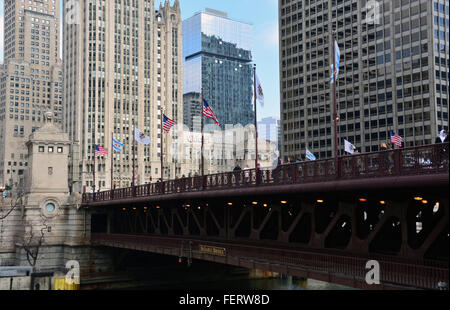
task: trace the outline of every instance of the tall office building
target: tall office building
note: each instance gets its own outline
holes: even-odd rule
[[[276,143],[278,150],[280,147],[280,139],[281,134],[280,125],[281,123],[279,118],[277,117],[267,117],[269,118],[264,118],[260,121],[258,121],[258,134],[260,138],[263,138],[269,141],[274,142]]]
[[[118,187],[130,186],[132,182],[133,168],[133,147],[134,125],[151,138],[151,145],[137,143],[136,154],[136,184],[145,184],[160,177],[161,135],[160,121],[162,112],[179,124],[183,123],[182,80],[182,25],[180,15],[180,6],[178,0],[172,5],[167,1],[155,11],[154,0],[114,1],[85,1],[65,1],[64,43],[65,89],[65,116],[64,127],[78,147],[74,147],[71,169],[73,188],[78,191],[85,187],[89,192],[93,187],[93,175],[94,145],[100,145],[111,151],[112,137],[124,144],[123,152],[114,154],[114,183]],[[96,189],[111,189],[111,159],[109,155],[96,158]],[[172,178],[181,173],[181,167],[169,155],[164,158],[165,178]],[[168,151],[174,132],[164,134],[165,155]]]
[[[449,0],[380,0],[371,2],[375,6],[369,6],[366,0],[299,1],[279,0],[279,7],[282,139],[282,152],[284,157],[305,157],[306,146],[321,158],[334,157],[333,93],[330,83],[332,56],[332,32],[335,31],[341,54],[340,71],[337,83],[337,96],[339,123],[338,128],[341,155],[344,148],[343,138],[349,140],[363,152],[377,151],[381,143],[390,141],[389,131],[393,130],[402,136],[407,147],[433,143],[440,129],[448,127],[449,55]]]
[[[240,124],[244,127],[249,124],[254,124],[254,116],[252,103],[253,93],[252,43],[253,27],[248,24],[229,19],[227,13],[210,9],[206,9],[183,21],[183,49],[184,85],[184,94],[192,94],[186,97],[185,106],[185,124],[193,128],[193,124],[201,114],[194,114],[202,111],[200,104],[200,109],[192,108],[196,101],[191,99],[194,93],[200,94],[203,87],[204,97],[213,110],[224,130],[226,124]],[[205,119],[205,124],[213,124],[213,120]]]
[[[54,113],[53,122],[59,125],[63,120],[62,103],[63,81],[60,53],[60,6],[58,0],[25,1],[21,0],[4,0],[4,63],[0,69],[0,186],[12,184],[15,190],[19,184],[23,184],[24,174],[28,166],[28,150],[25,144],[30,134],[40,127],[44,125],[44,114],[50,111]]]

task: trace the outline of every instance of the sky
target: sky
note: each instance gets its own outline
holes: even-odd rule
[[[257,74],[261,82],[264,91],[265,103],[264,107],[258,106],[258,119],[269,117],[280,117],[280,111],[279,54],[278,31],[278,0],[180,0],[182,17],[183,20],[189,18],[195,13],[208,8],[228,12],[228,18],[248,23],[253,25],[254,33],[254,41],[253,60],[257,67]],[[0,62],[3,62],[3,36],[4,0],[0,0]],[[159,1],[155,0],[155,6],[159,7]],[[171,0],[171,4],[175,1]]]

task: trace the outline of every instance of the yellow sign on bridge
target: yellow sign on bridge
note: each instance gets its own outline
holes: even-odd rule
[[[201,254],[202,253],[209,254],[211,255],[225,257],[226,255],[226,249],[224,248],[208,246],[204,245],[201,245],[199,246]]]

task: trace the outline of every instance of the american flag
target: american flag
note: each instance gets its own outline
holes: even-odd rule
[[[221,125],[220,124],[211,108],[206,101],[207,100],[203,100],[203,115],[209,118],[214,120],[217,125]]]
[[[391,131],[391,142],[398,146],[398,147],[402,147],[403,140],[402,137],[397,134],[392,130]]]
[[[176,122],[170,119],[165,115],[163,113],[163,122],[162,126],[165,131],[168,132],[170,131],[172,127],[176,124]]]
[[[108,154],[108,149],[105,148],[97,145],[95,145],[95,155],[96,157],[101,156],[109,155]]]

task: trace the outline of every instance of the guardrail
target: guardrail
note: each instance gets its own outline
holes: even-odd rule
[[[356,179],[433,174],[448,173],[449,144],[445,143],[369,153],[358,154],[350,156],[339,157],[337,167],[335,158],[315,161],[303,162],[280,166],[272,170],[259,170],[255,169],[222,173],[218,174],[171,180],[161,183],[155,183],[94,193],[83,193],[83,205],[95,202],[114,201],[123,199],[180,193],[238,188],[311,183]]]

